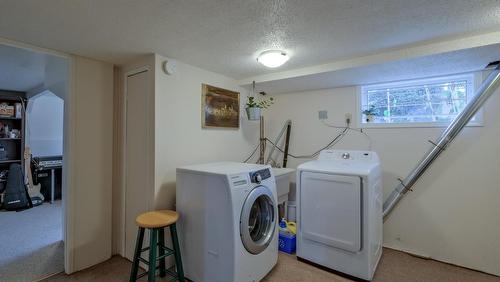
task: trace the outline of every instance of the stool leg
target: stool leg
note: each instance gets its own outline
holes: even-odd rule
[[[176,227],[176,226],[175,222],[174,224],[170,225],[171,237],[172,237],[173,247],[175,254],[174,253],[176,264],[176,266],[178,278],[179,281],[183,282],[185,281],[184,276],[180,249],[178,239]]]
[[[156,271],[156,261],[157,255],[156,257],[157,250],[157,246],[158,242],[157,237],[158,230],[156,229],[150,229],[150,244],[149,255],[148,276],[148,282],[153,282],[155,281]]]
[[[164,228],[161,228],[158,230],[159,234],[158,238],[159,242],[159,248],[158,246],[159,252],[159,256],[161,257],[165,254],[165,250],[164,249],[165,245]],[[165,277],[166,275],[166,260],[165,258],[161,258],[160,261],[160,277]]]
[[[129,280],[130,282],[135,281],[136,281],[138,269],[139,267],[139,255],[140,257],[143,242],[145,229],[139,227],[136,242],[135,252],[134,255],[130,278]]]

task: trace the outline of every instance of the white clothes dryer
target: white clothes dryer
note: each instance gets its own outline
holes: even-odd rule
[[[301,259],[362,279],[371,280],[382,253],[382,193],[380,161],[376,153],[368,151],[355,151],[323,150],[317,160],[304,163],[297,168],[297,194],[298,202],[297,211],[298,215],[297,256]]]

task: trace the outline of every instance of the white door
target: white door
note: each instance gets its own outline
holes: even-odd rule
[[[361,248],[361,225],[362,221],[361,204],[362,198],[361,181],[360,177],[354,176],[348,176],[309,172],[302,172],[300,182],[300,231],[304,239],[352,252],[358,252]]]
[[[147,190],[148,164],[148,147],[146,142],[148,134],[148,107],[149,73],[147,70],[130,75],[126,77],[126,92],[125,90],[126,107],[125,111],[126,115],[125,120],[126,124],[125,129],[125,213],[125,257],[131,260],[133,259],[134,251],[138,228],[134,221],[139,214],[148,211],[148,203],[149,191]]]

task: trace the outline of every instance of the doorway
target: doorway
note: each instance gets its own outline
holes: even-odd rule
[[[2,229],[0,236],[0,281],[33,281],[64,270],[65,191],[62,184],[64,169],[63,163],[65,115],[65,101],[69,94],[69,62],[67,58],[17,47],[0,44],[0,122],[0,225]]]

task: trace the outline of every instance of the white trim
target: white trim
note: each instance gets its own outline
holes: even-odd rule
[[[463,79],[467,77],[474,79],[475,75],[474,73],[464,73],[462,74],[458,74],[442,76],[437,76],[417,79],[413,79],[398,81],[382,83],[378,83],[368,84],[360,87],[369,90],[373,89],[405,87],[416,85],[432,84],[442,82],[446,82],[452,80],[458,80]]]
[[[63,206],[66,205],[66,211],[63,210],[65,226],[65,233],[64,240],[65,244],[64,249],[64,256],[65,272],[68,274],[75,272],[74,239],[75,233],[75,213],[74,209],[76,200],[73,196],[73,191],[67,187],[75,187],[74,165],[75,163],[70,160],[76,159],[71,149],[76,147],[76,108],[76,61],[75,57],[71,56],[70,59],[69,91],[64,104],[65,109],[63,151],[63,167],[66,173],[63,172],[63,187],[62,191],[66,191],[66,195],[63,194]]]
[[[36,46],[30,44],[19,42],[4,38],[0,37],[0,44],[12,47],[23,49],[29,51],[48,54],[50,55],[57,56],[63,58],[69,59],[71,58],[71,54],[70,54],[63,52],[45,48]]]
[[[358,128],[433,128],[437,127],[440,128],[449,126],[449,122],[427,122],[405,123],[362,123],[362,95],[364,91],[372,89],[387,88],[392,87],[390,88],[423,84],[430,83],[436,83],[449,80],[460,79],[467,77],[472,80],[474,90],[473,88],[474,95],[481,83],[481,77],[476,73],[467,73],[463,74],[459,74],[447,76],[433,77],[411,80],[392,82],[377,84],[372,84],[356,87],[356,115],[355,120]],[[483,126],[483,111],[481,108],[476,114],[474,120],[469,122],[466,126],[471,127],[479,127]]]

